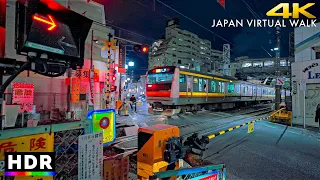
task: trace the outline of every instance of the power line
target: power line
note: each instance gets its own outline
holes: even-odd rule
[[[257,13],[255,13],[255,12],[248,4],[245,0],[242,0],[245,4],[246,5],[248,10],[252,13],[255,18],[260,19],[261,19]]]
[[[125,31],[132,34],[136,36],[142,37],[146,39],[148,39],[154,41],[155,39],[142,35],[127,29],[123,28],[120,27],[107,22],[105,23],[109,25],[108,26],[100,22],[96,21],[93,20],[94,23],[101,26],[107,27],[109,26],[117,28],[123,31]]]
[[[210,30],[202,25],[198,23],[192,19],[185,15],[173,8],[159,0],[155,0],[160,3],[161,3],[161,4],[175,12],[184,17],[190,21],[196,24],[206,30],[220,38],[225,41],[234,46],[235,46],[235,45],[226,39]]]

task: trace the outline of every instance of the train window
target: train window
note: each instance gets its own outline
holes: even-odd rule
[[[246,92],[246,87],[243,87],[243,89],[242,93],[245,94]]]
[[[215,81],[212,80],[211,83],[211,92],[216,92],[216,86]]]
[[[180,74],[180,81],[179,79],[180,83],[185,83],[185,75]]]
[[[198,87],[199,89],[198,82],[201,80],[197,78],[193,78],[193,92],[199,92],[199,90]]]
[[[238,94],[240,94],[240,84],[236,84],[235,87],[237,95]]]
[[[206,93],[207,91],[207,81],[209,81],[204,79],[203,82],[203,88]]]
[[[152,74],[148,74],[148,84],[152,84],[165,83],[171,83],[173,79],[174,74],[170,72],[171,73],[162,73]]]
[[[203,88],[203,83],[202,79],[199,79],[199,91],[201,92]]]
[[[222,93],[224,93],[224,83],[223,82],[219,82],[219,91]]]
[[[228,93],[234,93],[235,91],[235,85],[232,83],[228,83]]]

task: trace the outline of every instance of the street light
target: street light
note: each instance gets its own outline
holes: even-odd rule
[[[134,62],[131,61],[127,64],[131,67],[135,66],[134,65]]]

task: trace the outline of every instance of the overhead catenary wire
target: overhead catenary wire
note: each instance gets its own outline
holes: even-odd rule
[[[195,21],[187,16],[183,14],[175,9],[159,0],[155,0],[164,6],[168,8],[182,16],[190,21],[194,23],[202,28],[218,37],[223,40],[234,46],[236,45],[232,43],[226,39],[214,32],[200,24]]]
[[[155,39],[148,37],[132,31],[118,26],[111,23],[106,22],[106,24],[103,24],[103,23],[90,19],[92,20],[94,24],[105,27],[111,26],[109,27],[114,27],[121,30],[129,33],[135,36],[141,37],[145,39],[152,40],[150,41],[155,41]]]

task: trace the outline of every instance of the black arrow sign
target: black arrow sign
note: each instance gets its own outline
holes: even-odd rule
[[[64,42],[63,41],[65,38],[63,35],[62,38],[61,37],[58,41],[59,46],[65,51],[64,47],[62,46],[66,46],[71,48],[75,48],[76,50],[77,47],[75,45]]]

